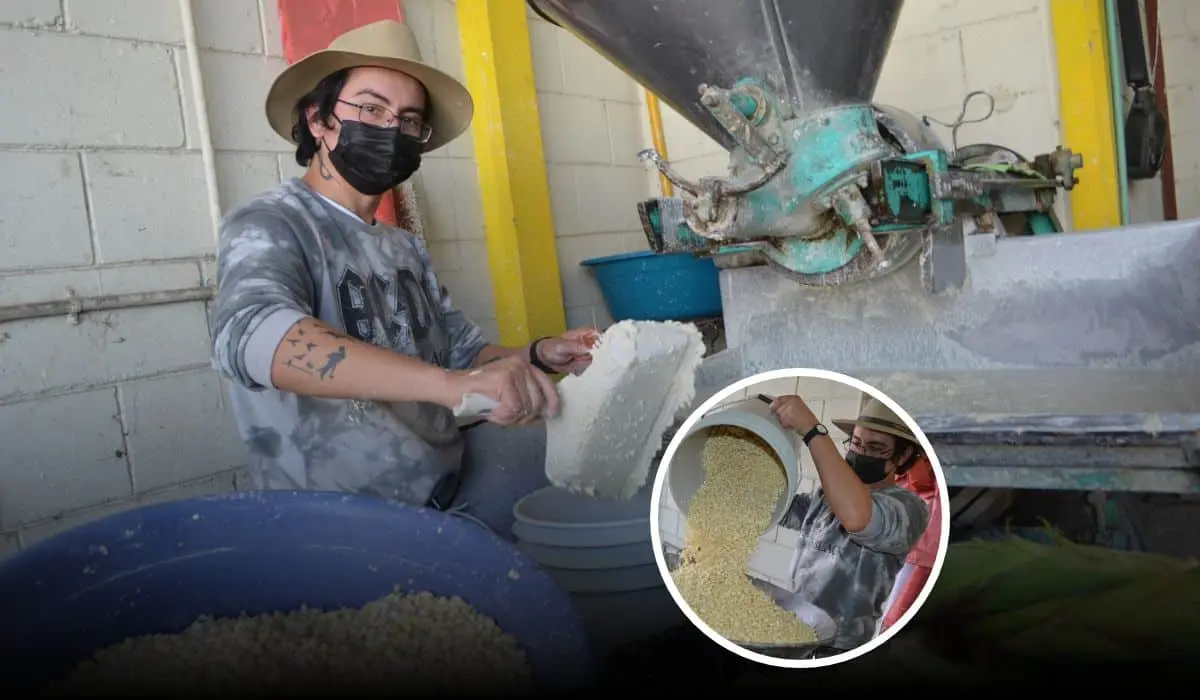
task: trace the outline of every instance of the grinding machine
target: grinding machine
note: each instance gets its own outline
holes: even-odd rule
[[[971,92],[946,145],[925,118],[872,100],[903,5],[902,0],[662,0],[614,3],[603,0],[528,0],[536,13],[583,40],[728,151],[728,172],[689,180],[652,149],[640,157],[672,182],[677,195],[637,203],[651,250],[711,255],[720,271],[726,346],[701,372],[714,389],[759,371],[810,366],[847,372],[885,391],[914,415],[937,449],[951,489],[1090,493],[1099,537],[1113,511],[1100,493],[1190,494],[1200,489],[1200,221],[1181,221],[1077,233],[1065,232],[1056,213],[1057,196],[1087,177],[1083,155],[1053,144],[1030,158],[1000,144],[958,144],[958,131],[972,100],[989,101],[987,93]]]

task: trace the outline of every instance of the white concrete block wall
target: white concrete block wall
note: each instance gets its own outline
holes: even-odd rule
[[[0,5],[0,62],[11,68],[0,73],[0,95],[15,109],[0,130],[0,185],[6,195],[0,206],[0,304],[57,300],[72,292],[81,296],[196,287],[210,275],[214,248],[178,4],[148,0],[26,0]],[[207,312],[202,302],[84,314],[77,326],[60,317],[8,323],[0,328],[0,441],[6,446],[0,461],[0,556],[75,524],[137,504],[246,486],[243,454],[219,381],[209,366]],[[264,94],[269,80],[282,67],[274,2],[266,0],[202,0],[194,5],[225,208],[278,182],[289,151],[265,126],[260,107],[246,96]]]
[[[991,4],[977,0],[907,0],[874,100],[949,123],[959,115],[964,97],[973,90],[987,90],[995,99],[995,112],[988,121],[959,129],[960,143],[989,142],[1007,145],[1030,157],[1053,149],[1060,141],[1057,76],[1047,0],[1011,0]],[[686,177],[723,174],[728,158],[718,145],[665,105],[664,120],[669,156]],[[973,102],[967,117],[982,116],[987,101]],[[950,144],[950,130],[935,125],[935,130]],[[1060,206],[1060,215],[1067,216],[1067,208]]]
[[[842,383],[818,378],[804,377],[766,381],[737,392],[720,402],[717,406],[725,406],[761,393],[774,397],[790,394],[800,395],[825,425],[840,448],[847,436],[832,423],[833,419],[850,418],[857,415],[862,395],[857,389]],[[750,565],[750,575],[790,590],[794,587],[789,568],[792,555],[796,545],[796,532],[780,527],[773,527],[761,539]],[[664,487],[660,504],[660,530],[665,544],[672,549],[682,548],[686,537],[686,518],[668,489]],[[802,448],[800,458],[801,479],[797,493],[812,493],[819,485],[817,474],[810,453]]]
[[[605,328],[612,321],[591,272],[579,265],[585,259],[648,249],[636,210],[636,203],[654,195],[646,170],[637,162],[636,154],[651,143],[642,88],[625,74],[566,31],[528,12],[539,109],[564,299],[569,326],[594,325]]]
[[[487,253],[480,187],[474,155],[472,135],[469,131],[446,147],[424,157],[415,184],[431,256],[443,282],[451,292],[458,306],[482,327],[487,337],[498,338],[491,274]],[[408,22],[412,25],[424,58],[461,81],[465,79],[456,8],[453,0],[404,0],[402,7]]]
[[[1174,160],[1176,195],[1179,218],[1200,217],[1200,74],[1195,67],[1200,60],[1200,6],[1185,0],[1159,0],[1159,26],[1161,30],[1163,45],[1161,56],[1163,63],[1171,124],[1171,144]],[[1147,36],[1147,46],[1151,45],[1153,37]]]
[[[209,223],[195,109],[177,3],[151,0],[22,0],[0,3],[0,64],[36,68],[0,71],[0,94],[13,109],[0,134],[0,291],[0,305],[59,299],[70,292],[83,296],[192,287],[213,279],[214,234]],[[66,527],[140,503],[246,486],[243,452],[219,382],[210,368],[205,306],[198,302],[84,315],[76,327],[57,317],[0,326],[0,441],[9,446],[0,460],[0,557]],[[644,248],[634,205],[649,194],[650,180],[634,158],[649,140],[642,94],[637,85],[565,33],[532,16],[532,39],[564,291],[571,324],[609,323],[598,289],[578,262],[586,258]],[[225,210],[299,172],[292,149],[265,124],[261,104],[271,79],[285,66],[274,0],[194,0],[220,195]],[[426,158],[415,182],[434,264],[461,306],[495,338],[495,313],[472,140],[469,134]],[[455,77],[464,77],[454,0],[408,0],[402,4],[426,57]]]

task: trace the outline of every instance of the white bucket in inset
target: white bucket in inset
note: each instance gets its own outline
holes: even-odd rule
[[[774,527],[784,515],[799,487],[799,457],[803,442],[801,436],[781,425],[770,412],[767,403],[756,397],[747,399],[715,409],[693,425],[675,453],[669,465],[667,479],[671,495],[685,517],[691,502],[704,480],[705,474],[702,458],[704,444],[710,432],[715,428],[724,426],[744,429],[763,440],[777,456],[785,472],[787,484],[777,503],[770,527]]]

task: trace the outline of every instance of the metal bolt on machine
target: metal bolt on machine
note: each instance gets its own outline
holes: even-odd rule
[[[727,367],[729,381],[773,368],[816,367],[846,372],[886,391],[915,416],[935,445],[951,487],[1100,492],[1200,493],[1200,221],[1182,221],[1067,234],[1055,214],[1056,198],[1087,176],[1083,156],[1059,145],[1029,157],[1000,144],[959,144],[959,127],[990,115],[987,93],[968,94],[947,146],[925,119],[894,106],[872,102],[902,7],[902,0],[667,0],[615,3],[598,0],[528,0],[535,11],[591,46],[728,151],[728,172],[690,179],[651,149],[640,157],[671,180],[680,195],[637,204],[649,246],[656,252],[688,251],[712,256],[720,270],[728,357],[712,358]]]

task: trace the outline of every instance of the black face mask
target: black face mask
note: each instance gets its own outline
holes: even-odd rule
[[[337,144],[330,152],[330,160],[341,175],[354,189],[366,195],[377,196],[397,186],[413,175],[419,169],[423,145],[417,139],[402,133],[398,127],[380,127],[357,121],[341,121],[341,129]]]
[[[887,460],[879,457],[869,456],[860,453],[849,451],[846,455],[845,459],[863,483],[869,485],[882,481],[887,475]]]

